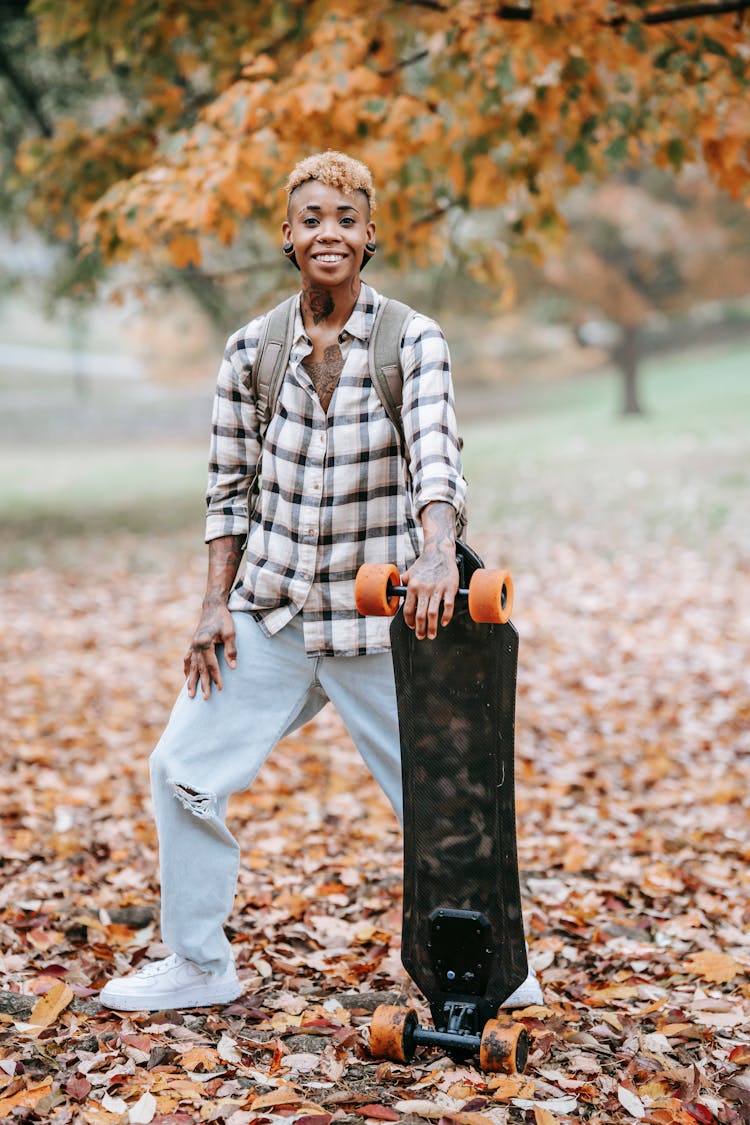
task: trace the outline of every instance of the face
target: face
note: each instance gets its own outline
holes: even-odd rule
[[[362,192],[345,193],[340,190],[313,180],[303,184],[291,194],[287,221],[281,226],[284,239],[293,243],[297,262],[304,279],[328,287],[342,285],[359,275],[366,243],[374,238],[375,226],[370,219],[367,196]]]

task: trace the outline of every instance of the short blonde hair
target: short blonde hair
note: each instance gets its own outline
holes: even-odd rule
[[[362,191],[367,197],[371,213],[375,210],[376,202],[372,175],[369,168],[363,163],[333,149],[322,153],[311,155],[298,163],[288,177],[286,188],[289,198],[296,188],[309,181],[315,180],[348,194],[357,191]]]

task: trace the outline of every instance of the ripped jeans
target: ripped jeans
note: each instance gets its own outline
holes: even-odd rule
[[[304,649],[301,623],[297,617],[273,637],[267,638],[249,613],[233,613],[237,636],[238,662],[235,670],[229,669],[218,649],[224,688],[204,700],[199,690],[192,700],[184,687],[151,759],[152,790],[160,852],[162,941],[174,951],[212,972],[223,972],[232,954],[223,927],[233,905],[240,860],[239,846],[225,824],[228,795],[247,789],[277,742],[312,718],[329,700],[333,703],[360,753],[402,821],[402,797],[399,736],[392,660],[389,652],[365,656],[307,658]]]

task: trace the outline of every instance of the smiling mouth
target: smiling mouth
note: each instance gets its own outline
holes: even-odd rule
[[[329,253],[319,254],[314,255],[314,259],[325,264],[336,264],[339,262],[344,260],[345,256],[344,254]]]

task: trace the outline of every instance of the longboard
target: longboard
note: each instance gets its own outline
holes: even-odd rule
[[[484,1069],[522,1071],[528,1048],[525,1029],[496,1020],[499,1007],[525,979],[528,971],[522,920],[516,844],[514,786],[514,732],[518,633],[508,618],[510,607],[499,603],[510,576],[484,571],[480,558],[464,544],[457,545],[461,590],[450,625],[439,628],[435,640],[418,640],[397,609],[390,628],[400,729],[404,802],[404,899],[401,954],[404,966],[430,1004],[434,1029],[420,1028],[413,1010],[387,1006],[376,1009],[371,1028],[371,1052],[377,1056],[406,1059],[420,1044],[440,1046],[459,1059],[478,1052]],[[405,591],[392,577],[385,599],[390,610]],[[480,584],[494,595],[471,601],[471,590]]]

